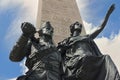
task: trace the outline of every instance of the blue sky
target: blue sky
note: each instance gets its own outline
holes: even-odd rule
[[[81,16],[86,22],[94,24],[94,26],[99,26],[105,15],[107,11],[110,6],[110,5],[114,3],[116,8],[110,17],[110,18],[107,25],[106,24],[106,29],[103,29],[105,30],[101,33],[103,34],[107,37],[111,35],[110,31],[111,32],[116,32],[114,33],[118,34],[119,30],[118,30],[120,25],[119,23],[120,19],[119,15],[120,11],[119,9],[120,5],[119,0],[102,0],[96,1],[98,0],[91,0],[93,1],[89,0],[86,0],[82,1],[84,0],[80,0],[78,1],[86,4],[86,9],[88,10],[82,9],[81,12]]]
[[[36,20],[37,6],[37,0],[11,0],[13,1],[7,0],[0,0],[0,40],[0,60],[1,58],[0,64],[1,62],[0,71],[0,80],[12,80],[12,78],[14,78],[22,74],[23,74],[24,70],[23,62],[15,63],[10,61],[9,58],[9,53],[21,33],[20,29],[21,23],[25,21],[30,22],[33,24],[35,24]],[[103,19],[108,9],[112,3],[116,3],[115,4],[116,9],[115,10],[110,17],[110,18],[104,30],[95,41],[98,45],[100,49],[103,53],[108,54],[110,55],[117,66],[120,70],[120,64],[118,59],[120,59],[120,54],[117,52],[120,52],[119,48],[117,47],[120,47],[120,23],[119,25],[120,18],[119,13],[120,15],[120,9],[119,11],[120,5],[119,0],[77,0],[78,4],[85,28],[88,33],[96,29],[97,26],[99,26]]]

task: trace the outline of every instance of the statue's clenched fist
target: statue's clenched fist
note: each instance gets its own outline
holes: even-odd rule
[[[25,36],[31,38],[29,37],[33,37],[36,32],[36,30],[34,26],[30,23],[26,22],[24,22],[23,24],[22,22],[21,28],[24,35]]]

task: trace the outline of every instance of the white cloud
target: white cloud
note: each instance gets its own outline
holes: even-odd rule
[[[22,70],[22,74],[25,74],[28,70],[29,69],[25,66],[25,62],[26,60],[27,59],[23,60],[24,61],[20,63],[21,68],[22,66],[21,72]]]
[[[89,6],[91,1],[89,0],[76,0],[77,2],[78,7],[82,18],[85,20],[89,19],[91,15],[90,16],[91,11],[88,6]]]
[[[15,6],[13,7],[17,6],[21,7],[20,8],[19,12],[17,16],[12,22],[10,26],[8,28],[8,32],[7,30],[8,33],[6,35],[6,40],[10,40],[12,42],[18,38],[18,37],[21,33],[21,29],[20,29],[22,21],[23,22],[29,22],[35,25],[36,23],[37,8],[38,0],[15,0],[11,1],[7,0],[3,0],[1,1],[3,4],[2,3],[3,7],[2,5],[3,8],[7,6],[8,8],[10,5],[11,4]],[[20,4],[22,5],[19,5]]]
[[[35,9],[37,5],[37,1],[39,0],[0,0],[0,9],[7,9],[12,8],[18,6],[23,7],[28,9],[28,8],[32,10],[32,11],[35,10]]]
[[[16,6],[21,4],[22,2],[22,0],[0,0],[0,10],[8,9]]]
[[[117,67],[120,73],[120,62],[119,61],[120,57],[120,53],[119,55],[120,49],[119,50],[120,46],[120,32],[117,34],[111,33],[110,38],[104,37],[104,36],[100,38],[96,38],[95,41],[98,46],[100,50],[103,54],[109,54]],[[87,34],[89,34],[96,30],[98,28],[95,26],[91,23],[89,23],[85,21],[83,21]]]
[[[93,32],[97,29],[97,27],[91,23],[89,23],[83,20],[83,23],[87,34],[89,34]]]
[[[25,74],[28,70],[28,69],[25,65],[25,60],[27,59],[25,59],[20,63],[20,67],[23,68],[21,70],[22,74],[20,75],[25,75]],[[6,80],[16,80],[17,78],[18,77],[20,76],[17,76],[17,77],[13,78],[9,79]]]
[[[106,37],[98,38],[95,40],[98,46],[103,54],[109,54],[113,60],[117,67],[120,73],[120,62],[119,61],[120,57],[120,53],[119,55],[120,49],[119,50],[120,46],[120,33],[115,35],[114,33],[115,36],[111,38],[110,39]]]
[[[10,80],[16,80],[18,78],[10,78],[12,79],[7,79]]]

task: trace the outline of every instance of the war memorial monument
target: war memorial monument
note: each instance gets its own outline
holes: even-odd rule
[[[28,69],[28,70],[25,75],[22,75],[17,78],[17,80],[120,80],[120,76],[116,67],[114,63],[109,55],[103,55],[98,48],[94,41],[94,40],[104,28],[105,27],[110,16],[114,10],[115,9],[115,5],[113,4],[111,5],[106,14],[103,21],[100,25],[97,30],[90,34],[86,34],[83,23],[78,10],[77,5],[75,0],[39,0],[36,28],[34,25],[29,22],[23,22],[21,25],[22,34],[14,46],[10,53],[10,60],[15,62],[19,62],[23,60],[26,56],[26,62],[25,64]],[[37,37],[36,38],[35,34],[38,33]]]

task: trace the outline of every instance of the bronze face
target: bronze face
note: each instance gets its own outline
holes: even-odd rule
[[[78,22],[76,22],[70,26],[70,30],[72,34],[74,31],[77,31],[81,32],[82,26],[83,25]]]
[[[50,23],[51,22],[45,22],[42,26],[42,27],[38,32],[40,36],[43,35],[53,36],[53,32],[54,30]]]

